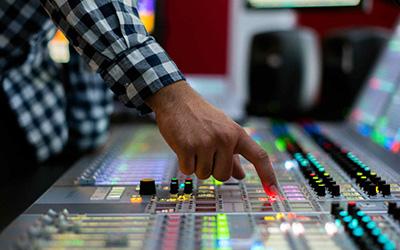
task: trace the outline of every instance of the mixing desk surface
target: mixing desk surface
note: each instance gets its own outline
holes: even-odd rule
[[[321,126],[312,122],[306,122],[296,125],[253,118],[245,126],[247,132],[269,153],[279,184],[279,196],[267,197],[253,166],[242,158],[242,165],[246,172],[246,178],[240,181],[233,179],[223,183],[214,179],[200,180],[193,176],[185,176],[178,169],[176,156],[163,140],[155,125],[146,125],[117,128],[109,147],[102,153],[84,158],[74,166],[35,203],[0,235],[0,247],[6,249],[65,249],[69,248],[92,249],[112,248],[147,249],[370,249],[396,249],[400,244],[400,206],[400,178],[389,158],[373,156],[370,149],[364,149],[363,142],[352,139],[338,126]]]

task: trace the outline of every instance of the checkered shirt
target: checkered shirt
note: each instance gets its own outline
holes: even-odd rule
[[[157,42],[149,36],[139,18],[135,1],[123,0],[40,0],[0,0],[0,86],[8,98],[11,109],[15,112],[19,125],[25,133],[27,141],[35,149],[37,161],[43,161],[59,153],[67,146],[72,149],[81,150],[91,149],[104,143],[108,126],[108,117],[112,111],[112,99],[104,81],[126,106],[136,108],[142,115],[152,111],[143,101],[168,84],[185,79],[176,66]],[[55,34],[56,26],[65,34],[71,44],[85,61],[85,64],[73,52],[69,64],[68,76],[61,76],[61,67],[50,60],[47,47],[48,42]],[[102,77],[87,69],[87,64]],[[70,80],[62,83],[63,77]]]

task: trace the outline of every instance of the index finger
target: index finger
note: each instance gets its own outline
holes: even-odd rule
[[[277,182],[274,171],[266,151],[262,149],[260,145],[255,142],[244,130],[238,140],[235,150],[235,154],[240,154],[246,159],[254,165],[257,172],[261,180],[264,189],[268,196],[274,196],[278,195]]]

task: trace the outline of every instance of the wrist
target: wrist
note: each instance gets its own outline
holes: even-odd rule
[[[158,91],[144,102],[157,114],[159,112],[163,112],[175,109],[183,103],[185,103],[186,98],[191,98],[187,96],[192,96],[192,94],[197,95],[197,93],[190,87],[186,81],[180,81],[173,83],[164,87]]]

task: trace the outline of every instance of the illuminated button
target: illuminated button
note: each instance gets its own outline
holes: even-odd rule
[[[371,236],[373,237],[376,242],[377,240],[381,234],[381,230],[378,228],[374,228],[371,232]]]
[[[357,228],[359,224],[357,219],[353,219],[347,224],[347,227],[349,230],[353,230]]]
[[[361,238],[364,234],[364,230],[363,229],[358,227],[359,228],[354,229],[352,233],[353,236],[357,238]]]
[[[288,216],[287,216],[289,220],[291,220],[295,218],[296,218],[297,214],[296,216],[296,213],[288,213]]]
[[[285,216],[286,215],[282,213],[278,213],[276,216],[276,219],[279,220],[283,219]]]
[[[344,217],[345,217],[349,215],[347,211],[340,211],[339,213],[339,217],[340,221],[342,221]]]
[[[359,219],[360,219],[364,216],[366,215],[364,211],[359,211],[356,213],[356,217]]]
[[[365,216],[361,218],[361,224],[364,228],[371,220],[369,216]]]
[[[141,197],[137,195],[132,195],[131,199],[130,197],[130,202],[133,203],[138,203],[142,202],[142,197]]]
[[[275,219],[275,217],[271,216],[265,216],[264,219],[266,221],[274,221]]]
[[[347,223],[347,224],[351,222],[353,218],[351,217],[353,216],[348,216],[350,215],[346,216],[345,216],[342,221],[345,223]]]
[[[382,234],[378,237],[377,241],[379,244],[383,246],[384,245],[388,242],[389,242],[389,239],[387,235]]]
[[[369,231],[371,231],[377,227],[375,222],[371,221],[369,222],[368,222],[365,228]]]
[[[154,179],[143,179],[141,180],[140,181],[140,192],[138,192],[142,195],[152,195],[156,194],[156,188]]]
[[[385,244],[384,243],[383,250],[395,250],[396,248],[393,242],[390,241],[388,242]]]

